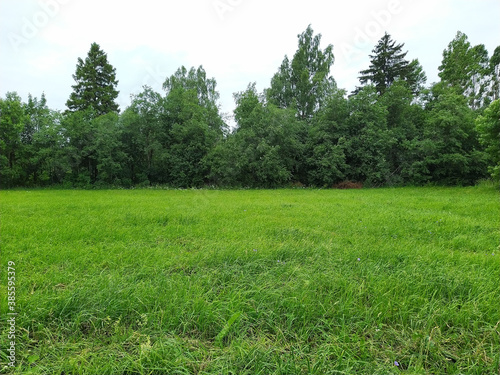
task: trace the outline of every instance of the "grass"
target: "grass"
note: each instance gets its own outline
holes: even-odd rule
[[[490,186],[466,188],[417,188],[354,190],[207,191],[203,190],[59,191],[0,191],[1,245],[1,371],[14,374],[453,374],[499,374],[500,359],[500,248],[500,207],[498,191]],[[16,368],[7,368],[7,261],[16,263]]]

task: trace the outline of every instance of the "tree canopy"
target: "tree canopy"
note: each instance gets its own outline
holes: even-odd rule
[[[245,90],[235,93],[234,127],[230,128],[221,113],[216,79],[208,76],[203,66],[187,68],[182,66],[165,78],[162,93],[148,86],[132,94],[130,104],[120,114],[115,100],[118,96],[116,73],[97,43],[93,43],[85,60],[79,58],[74,78],[76,83],[63,113],[49,109],[44,93],[39,98],[29,95],[26,103],[14,92],[8,92],[0,101],[0,186],[6,188],[21,186],[106,187],[162,186],[187,188],[203,186],[272,188],[290,186],[330,187],[343,185],[388,186],[436,184],[451,185],[469,185],[489,176],[499,180],[499,118],[500,46],[490,58],[484,45],[471,46],[465,34],[459,32],[444,51],[439,75],[440,81],[425,88],[425,74],[418,59],[406,60],[407,52],[386,32],[370,54],[370,67],[360,72],[360,86],[349,97],[345,89],[338,88],[330,72],[334,62],[333,45],[321,49],[321,37],[309,26],[298,37],[298,47],[291,60],[286,55],[268,87],[259,93],[255,83],[250,83]]]
[[[418,93],[427,79],[418,60],[407,61],[405,58],[408,52],[403,52],[403,48],[404,44],[397,44],[388,33],[385,33],[372,51],[374,55],[370,55],[370,64],[369,68],[360,72],[359,80],[361,84],[373,84],[380,95],[384,94],[387,89],[397,80],[406,81],[414,93]]]
[[[472,46],[468,39],[467,35],[459,31],[443,52],[443,56],[442,63],[439,67],[439,76],[444,83],[453,88],[459,93],[467,98],[470,108],[477,109],[491,102],[492,91],[487,88],[494,82],[494,60],[490,63],[487,50],[483,44]]]
[[[329,45],[323,50],[320,49],[321,34],[315,35],[310,25],[302,34],[298,35],[298,49],[290,62],[286,55],[278,71],[273,77],[271,81],[271,87],[266,91],[267,99],[279,108],[296,108],[299,118],[304,119],[310,119],[324,101],[329,91],[335,84],[333,79],[330,75],[330,70],[334,62],[333,46]]]
[[[97,43],[92,43],[91,47],[85,60],[78,58],[78,61],[75,74],[73,76],[76,84],[72,86],[73,90],[66,104],[69,112],[74,112],[86,110],[90,110],[94,112],[96,116],[104,115],[110,112],[119,112],[119,106],[115,101],[119,93],[116,89],[118,82],[116,79],[116,69],[108,62],[106,53],[102,51]]]

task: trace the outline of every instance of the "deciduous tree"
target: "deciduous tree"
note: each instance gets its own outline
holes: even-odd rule
[[[324,107],[315,117],[312,125],[309,130],[307,141],[307,181],[308,185],[323,187],[329,187],[344,180],[349,167],[346,163],[346,142],[349,136],[348,122],[350,109],[348,101],[345,97],[345,90],[336,90],[329,97],[327,102]]]
[[[490,62],[488,57],[488,53],[484,45],[472,46],[468,39],[467,35],[459,31],[443,52],[443,57],[441,65],[439,67],[439,76],[444,84],[454,88],[457,92],[463,95],[467,98],[469,106],[473,109],[477,109],[489,102],[488,97],[489,94],[487,88],[491,81],[490,68]]]
[[[421,149],[422,161],[418,163],[429,176],[432,182],[451,185],[463,185],[472,184],[480,178],[485,178],[486,166],[485,156],[479,144],[474,122],[475,113],[467,104],[467,100],[452,87],[439,83],[432,88],[433,99],[427,105],[427,118],[425,124],[423,140],[420,145]]]
[[[490,59],[490,73],[492,77],[491,86],[491,94],[492,100],[500,99],[500,45],[494,51],[494,52]]]
[[[271,82],[271,86],[266,92],[267,99],[273,104],[280,108],[296,108],[299,119],[309,120],[319,108],[326,98],[329,92],[335,85],[333,78],[330,75],[330,70],[334,62],[333,45],[328,45],[325,50],[320,50],[321,34],[315,35],[313,30],[310,25],[302,34],[298,35],[298,49],[290,62],[286,55],[278,71],[273,77]]]
[[[490,173],[495,180],[500,180],[500,100],[495,100],[485,109],[484,114],[476,119],[476,126],[480,136],[480,141],[486,148],[489,159],[489,165],[488,169]]]
[[[175,74],[167,78],[163,86],[166,92],[165,105],[166,121],[170,129],[171,143],[169,147],[168,163],[169,167],[169,180],[172,185],[186,187],[201,186],[208,181],[209,169],[206,160],[209,152],[222,137],[226,130],[226,126],[219,113],[219,94],[216,90],[216,82],[214,78],[207,78],[205,70],[201,66],[196,69],[192,68],[188,71],[184,66],[178,69]]]
[[[214,180],[227,184],[251,187],[277,187],[282,186],[296,179],[298,170],[303,162],[301,159],[303,154],[303,128],[304,122],[298,120],[294,110],[279,108],[270,103],[266,103],[263,95],[258,95],[254,84],[250,84],[245,92],[235,94],[236,107],[235,116],[238,126],[234,133],[229,135],[226,141],[217,148],[210,158],[213,165],[211,176]]]
[[[156,92],[149,86],[144,86],[142,92],[132,96],[132,103],[121,116],[120,121],[122,132],[122,139],[127,155],[125,167],[127,184],[142,184],[149,185],[153,183],[168,183],[168,167],[167,162],[170,143],[170,126],[166,120],[165,99],[160,93]]]
[[[15,185],[21,183],[22,168],[19,161],[22,148],[22,133],[24,129],[24,125],[26,120],[26,116],[22,100],[16,92],[7,92],[4,100],[0,97],[0,182],[2,186],[10,187]]]

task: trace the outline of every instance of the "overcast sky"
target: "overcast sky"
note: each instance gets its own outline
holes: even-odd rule
[[[141,91],[144,84],[162,93],[161,84],[182,65],[187,67],[203,65],[208,76],[216,78],[223,113],[234,110],[233,93],[245,90],[249,82],[256,82],[259,91],[266,89],[286,54],[292,57],[297,48],[297,36],[311,24],[315,32],[322,34],[322,49],[331,43],[334,47],[335,62],[331,73],[340,87],[351,91],[358,83],[358,72],[368,67],[371,50],[386,31],[408,51],[407,60],[418,58],[428,76],[428,83],[436,82],[443,51],[459,30],[465,33],[473,45],[484,44],[491,55],[495,47],[500,45],[500,0],[353,0],[349,1],[317,0],[135,0],[0,0],[0,94],[3,98],[7,91],[16,91],[25,102],[29,93],[38,98],[44,91],[50,108],[63,110],[70,94],[78,56],[84,59],[94,41],[108,54],[108,61],[116,68],[119,94],[118,102],[123,111],[130,102],[130,95]]]

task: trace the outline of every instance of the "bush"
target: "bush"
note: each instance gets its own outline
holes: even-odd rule
[[[363,188],[363,184],[360,182],[347,181],[349,180],[336,184],[333,185],[332,188],[337,189],[361,189]]]

